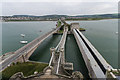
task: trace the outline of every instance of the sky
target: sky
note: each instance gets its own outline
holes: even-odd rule
[[[30,1],[26,0],[20,0],[22,1],[14,0],[5,0],[0,3],[0,6],[2,6],[2,11],[0,11],[2,16],[5,15],[3,16],[19,15],[35,15],[39,16],[44,15],[50,15],[54,14],[63,15],[72,15],[70,16],[79,15],[84,15],[101,14],[105,14],[118,13],[118,0],[109,0],[109,2],[106,0],[107,1],[101,0],[91,0],[93,1],[87,0],[68,0],[70,1],[66,0],[67,1],[63,0],[48,0],[50,1],[46,0],[42,1],[43,0],[28,0]]]

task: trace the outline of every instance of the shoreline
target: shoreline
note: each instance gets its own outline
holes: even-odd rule
[[[0,21],[1,22],[35,22],[48,21],[58,21],[56,20],[39,20],[41,21],[37,20],[15,20],[17,21],[14,20],[12,21]],[[65,21],[92,21],[105,20],[118,19],[120,19],[120,18],[108,18],[110,19],[107,18],[105,19],[91,19],[89,20],[90,19],[86,20],[77,19],[79,20],[75,19],[77,20],[73,19],[67,20]]]

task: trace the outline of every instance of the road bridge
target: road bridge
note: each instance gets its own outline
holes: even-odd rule
[[[51,35],[59,30],[61,26],[59,27],[58,27],[55,29],[54,29],[51,31],[42,36],[39,37],[35,39],[26,45],[17,50],[12,54],[8,57],[4,59],[2,59],[6,56],[2,55],[1,58],[2,61],[0,63],[0,65],[3,67],[0,67],[0,71],[4,70],[7,66],[14,62],[19,62],[17,61],[23,62],[27,61],[32,54],[41,43],[47,38]]]

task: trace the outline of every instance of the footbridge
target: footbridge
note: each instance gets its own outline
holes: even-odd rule
[[[32,54],[36,49],[42,42],[43,41],[51,35],[59,30],[61,26],[59,27],[58,27],[55,29],[54,29],[51,31],[42,36],[39,37],[35,39],[26,45],[22,47],[14,52],[12,52],[12,53],[9,57],[5,58],[6,55],[3,55],[0,57],[2,61],[1,60],[0,65],[3,67],[0,67],[0,71],[4,70],[7,66],[14,62],[17,63],[15,62],[21,61],[19,62],[23,62],[27,61]],[[7,53],[6,53],[7,55],[9,54]]]
[[[88,68],[89,74],[91,78],[95,78],[100,79],[101,78],[105,79],[106,77],[106,71],[109,69],[113,69],[111,65],[109,65],[106,61],[95,48],[88,40],[79,30],[79,28],[78,30],[79,24],[77,23],[73,23],[71,27],[72,27],[72,33],[73,33],[78,45],[81,52],[87,68]]]

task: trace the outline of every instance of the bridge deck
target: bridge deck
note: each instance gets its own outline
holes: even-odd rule
[[[88,49],[85,44],[82,40],[81,38],[75,29],[73,29],[73,33],[75,37],[81,52],[84,60],[88,69],[89,73],[92,78],[105,78],[105,76],[103,72],[93,57]]]

